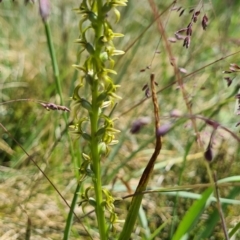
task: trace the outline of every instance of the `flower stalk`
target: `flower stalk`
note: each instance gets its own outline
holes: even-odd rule
[[[105,1],[99,0],[83,0],[79,7],[74,9],[81,17],[79,24],[79,37],[75,42],[81,46],[80,53],[87,57],[83,64],[78,63],[73,66],[81,72],[81,76],[72,96],[73,103],[72,108],[75,120],[73,125],[71,126],[76,137],[81,137],[88,142],[88,148],[82,149],[83,155],[83,161],[79,171],[81,175],[79,181],[82,182],[86,177],[91,177],[93,186],[87,188],[82,196],[82,200],[83,205],[87,203],[92,205],[95,209],[99,232],[100,239],[108,239],[108,233],[117,219],[114,209],[113,199],[110,193],[106,190],[102,188],[101,173],[101,158],[109,153],[110,146],[118,142],[115,139],[115,134],[119,132],[114,126],[114,119],[107,115],[108,109],[110,114],[114,104],[120,97],[116,95],[116,91],[119,86],[115,84],[110,75],[115,74],[113,56],[122,54],[125,52],[115,49],[113,42],[114,37],[122,37],[123,35],[119,33],[114,33],[107,17],[109,11],[114,11],[118,22],[120,14],[116,7],[122,6],[126,6],[126,0],[110,0]],[[82,90],[82,86],[88,86],[90,93],[87,97]],[[87,110],[85,116],[79,113],[81,109]],[[105,211],[108,211],[110,217],[106,217]],[[104,112],[102,108],[108,108]]]

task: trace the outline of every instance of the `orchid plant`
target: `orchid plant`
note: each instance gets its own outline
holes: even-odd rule
[[[80,54],[88,54],[83,64],[76,64],[73,66],[81,72],[81,76],[79,81],[74,90],[72,98],[72,107],[75,123],[71,126],[74,134],[78,137],[82,137],[87,142],[88,146],[87,151],[82,153],[83,159],[80,169],[80,182],[90,177],[92,180],[92,186],[88,187],[82,195],[82,202],[83,207],[87,203],[91,204],[95,209],[100,237],[102,239],[107,239],[109,231],[113,229],[113,224],[118,220],[114,208],[114,199],[108,191],[102,188],[101,173],[101,157],[108,154],[110,150],[110,146],[117,143],[115,135],[120,131],[114,128],[115,119],[110,117],[116,100],[122,99],[116,94],[116,90],[121,86],[114,84],[112,77],[115,73],[113,56],[125,54],[123,51],[115,49],[113,40],[118,37],[123,37],[123,34],[114,32],[108,19],[108,15],[110,11],[114,11],[117,23],[120,19],[120,13],[116,7],[126,6],[127,0],[112,0],[108,1],[96,0],[84,0],[74,11],[81,16],[79,23],[79,37],[75,42],[81,46]],[[90,94],[85,97],[83,90],[87,85],[90,90]],[[86,110],[84,116],[80,115],[81,108]],[[106,108],[110,109],[109,114],[106,114]],[[107,220],[105,211],[109,212]]]

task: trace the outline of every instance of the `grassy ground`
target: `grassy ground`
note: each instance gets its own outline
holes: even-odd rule
[[[239,63],[239,54],[226,58],[229,54],[237,52],[239,44],[238,27],[239,1],[220,2],[216,0],[205,3],[201,14],[206,13],[209,19],[209,25],[204,32],[201,26],[201,17],[193,27],[193,33],[190,48],[183,48],[181,40],[171,44],[171,49],[178,66],[186,69],[188,73],[181,73],[188,98],[183,99],[182,92],[176,84],[160,91],[174,81],[174,70],[170,63],[165,44],[158,30],[157,25],[153,24],[145,31],[154,18],[152,10],[147,1],[141,0],[137,2],[129,1],[128,7],[122,9],[122,18],[116,32],[124,33],[125,37],[116,42],[117,48],[127,51],[124,56],[116,59],[116,69],[118,74],[114,80],[122,86],[117,93],[122,96],[113,115],[120,118],[115,125],[122,131],[119,135],[119,144],[113,147],[109,156],[103,160],[103,182],[106,187],[113,190],[113,196],[125,196],[136,188],[140,176],[154,149],[154,141],[153,122],[147,126],[137,135],[130,134],[131,123],[136,119],[143,116],[153,117],[153,108],[150,98],[126,113],[133,106],[145,98],[142,88],[149,80],[150,73],[155,72],[162,125],[174,120],[169,117],[172,111],[177,109],[183,114],[189,114],[185,102],[191,102],[192,114],[198,114],[213,119],[239,136],[239,130],[235,126],[239,119],[235,112],[235,98],[233,93],[238,87],[238,73],[229,88],[224,78],[223,71],[229,69],[229,63]],[[33,164],[29,156],[33,157],[40,167],[55,184],[66,200],[70,203],[76,184],[74,165],[71,161],[69,146],[63,114],[59,111],[47,111],[40,105],[33,101],[19,101],[0,105],[1,124],[9,131],[10,135],[1,128],[0,151],[0,239],[27,239],[26,232],[31,228],[31,239],[61,239],[69,209],[56,192]],[[164,223],[163,230],[153,239],[171,239],[172,234],[196,198],[189,193],[202,193],[203,189],[198,184],[210,183],[204,161],[203,152],[207,147],[212,130],[203,120],[196,120],[197,126],[204,145],[204,150],[198,147],[191,121],[184,117],[163,139],[163,148],[156,164],[154,174],[149,185],[151,189],[176,186],[193,185],[194,189],[176,197],[176,192],[147,194],[144,198],[139,224],[132,239],[151,239],[149,232],[153,232]],[[60,104],[55,83],[43,25],[38,12],[37,3],[24,5],[22,1],[3,1],[0,6],[0,92],[1,102],[19,99],[33,99]],[[78,36],[78,16],[71,10],[80,4],[76,1],[54,1],[51,4],[50,25],[59,66],[65,106],[70,106],[70,97],[79,77],[71,65],[76,62],[78,49],[73,42]],[[239,175],[239,142],[225,131],[219,130],[215,135],[213,144],[214,160],[210,165],[217,173],[218,179]],[[187,26],[191,19],[190,9],[196,7],[200,1],[178,1],[177,6],[183,8],[179,11],[167,11],[161,18],[164,25],[167,37],[173,37],[176,31]],[[224,213],[228,230],[239,222],[239,201],[227,205]],[[201,228],[205,227],[208,218],[216,208],[216,203],[212,202],[190,233],[189,239],[194,239]],[[219,189],[221,197],[239,200],[239,195],[236,191],[231,195],[234,188],[231,186]],[[80,223],[74,221],[72,233],[70,239],[79,239],[79,235],[83,237],[85,233]],[[90,227],[92,235],[97,239],[95,220],[93,213],[89,218],[83,218],[83,224]],[[211,236],[205,239],[224,239],[220,220],[214,227]],[[115,206],[120,218],[124,219],[129,199]],[[160,12],[164,11],[171,2],[156,1]],[[79,142],[74,141],[75,149],[86,147],[83,141]],[[83,215],[82,209],[78,207],[74,210],[79,216]],[[28,157],[12,137],[16,139],[27,152]],[[182,9],[186,9],[181,17],[178,16]],[[118,224],[117,230],[121,230],[122,225]],[[91,183],[86,181],[84,189]],[[86,207],[85,212],[90,211],[91,207]],[[141,73],[147,66],[151,68]]]

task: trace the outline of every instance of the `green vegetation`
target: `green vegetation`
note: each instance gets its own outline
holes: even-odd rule
[[[0,4],[0,40],[0,94],[1,98],[0,109],[0,213],[0,239],[129,239],[209,239],[214,240],[240,238],[239,228],[240,180],[239,122],[238,109],[240,104],[239,81],[240,60],[238,25],[240,2],[188,0],[176,1],[73,1],[52,0],[50,13],[46,1],[42,1],[42,11],[39,15],[39,2],[10,1],[4,0]],[[157,100],[152,97],[155,88]]]

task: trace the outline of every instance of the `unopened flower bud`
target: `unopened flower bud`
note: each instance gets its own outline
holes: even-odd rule
[[[163,136],[167,133],[168,133],[171,128],[172,128],[172,124],[168,123],[165,124],[160,126],[157,131],[157,136]]]
[[[211,145],[210,143],[206,150],[204,154],[205,159],[210,162],[211,162],[213,158],[213,154],[211,146]]]
[[[151,121],[150,117],[144,117],[140,118],[134,121],[132,124],[130,131],[133,134],[135,134],[139,132],[143,127],[151,122]]]
[[[182,116],[182,112],[181,111],[177,109],[173,109],[170,113],[170,117],[181,117]]]
[[[41,16],[43,21],[46,22],[46,21],[50,14],[50,5],[48,0],[39,0],[39,12]]]
[[[103,155],[107,153],[108,151],[106,143],[102,142],[100,144],[99,142],[98,149],[99,154],[103,154]]]

